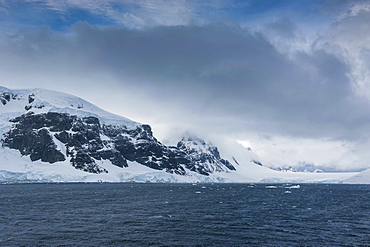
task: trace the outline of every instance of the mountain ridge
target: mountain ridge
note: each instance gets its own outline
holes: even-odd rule
[[[233,152],[221,154],[217,146],[193,136],[183,136],[175,146],[166,146],[155,138],[149,125],[138,123],[127,118],[112,114],[80,98],[67,94],[49,90],[38,89],[12,90],[0,86],[0,133],[1,139],[0,158],[0,182],[38,182],[42,181],[53,182],[66,182],[75,181],[79,182],[98,181],[127,182],[283,182],[340,182],[356,174],[352,173],[334,174],[291,174],[274,171],[268,168],[255,164],[256,159],[251,150],[242,152],[235,156],[232,147],[227,148]]]
[[[210,164],[205,168],[189,154],[185,152],[186,145],[171,148],[164,145],[155,138],[149,125],[137,123],[122,117],[120,123],[110,121],[109,117],[116,121],[119,117],[110,114],[77,97],[47,90],[36,89],[32,90],[5,91],[1,92],[1,101],[4,108],[18,100],[16,105],[22,114],[8,120],[11,128],[3,134],[2,143],[3,147],[18,150],[22,155],[29,156],[31,161],[40,160],[51,164],[66,161],[76,168],[91,173],[108,173],[108,170],[98,165],[96,160],[107,160],[119,167],[128,167],[127,161],[134,161],[151,168],[181,175],[185,175],[188,170],[207,176],[216,171],[226,172],[230,169],[234,169],[232,165],[220,157],[217,149],[217,158],[204,154],[202,163]],[[50,100],[46,97],[49,93],[54,97]],[[213,159],[208,162],[207,159]],[[87,112],[85,108],[91,112]],[[212,164],[216,165],[217,169]]]

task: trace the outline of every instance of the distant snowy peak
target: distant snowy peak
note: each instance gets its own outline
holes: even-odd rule
[[[318,167],[311,164],[306,164],[302,163],[304,164],[298,164],[298,165],[294,167],[290,166],[283,166],[275,168],[276,167],[269,167],[272,169],[277,171],[288,172],[297,172],[314,173],[318,173],[325,172],[325,170],[321,169],[320,168],[322,167]]]
[[[216,172],[228,172],[236,168],[227,160],[221,158],[218,148],[210,143],[207,143],[203,140],[199,138],[192,136],[186,136],[181,139],[177,144],[177,148],[186,154],[186,155],[193,165],[190,170],[203,174],[208,174]]]
[[[184,151],[186,151],[189,153],[211,153],[214,146],[210,143],[206,143],[204,140],[194,136],[184,136],[186,137],[182,137],[180,141],[178,142],[177,147],[178,147]]]
[[[66,113],[80,117],[98,117],[102,123],[106,124],[123,125],[129,128],[134,128],[141,124],[128,119],[108,112],[78,97],[63,93],[49,90],[41,89],[13,90],[2,87],[0,87],[0,113],[4,115],[8,115],[10,118],[30,112],[37,114],[51,112]]]

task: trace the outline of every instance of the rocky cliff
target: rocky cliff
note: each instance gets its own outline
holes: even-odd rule
[[[98,114],[93,113],[87,114],[84,108],[88,103],[70,103],[65,107],[77,109],[80,113],[75,115],[64,108],[57,107],[31,91],[18,93],[3,91],[0,95],[0,100],[5,108],[13,103],[22,107],[22,114],[9,119],[9,130],[3,133],[1,141],[3,147],[18,150],[22,156],[29,156],[30,161],[40,161],[52,164],[63,161],[67,161],[77,169],[92,173],[108,173],[106,169],[97,164],[97,160],[109,160],[113,165],[123,168],[128,166],[128,161],[133,161],[156,170],[163,170],[167,172],[186,176],[186,169],[204,175],[209,175],[215,172],[227,172],[235,169],[230,162],[221,158],[217,148],[213,146],[207,146],[203,140],[197,139],[182,139],[175,148],[164,145],[155,138],[149,125],[135,123],[127,127],[127,121],[122,121],[122,124],[102,122]],[[62,98],[56,102],[63,102]]]

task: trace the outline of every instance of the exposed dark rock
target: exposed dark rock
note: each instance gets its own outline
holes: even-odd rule
[[[170,157],[175,157],[171,149],[157,141],[155,137],[153,137],[151,129],[149,125],[145,125],[137,126],[135,129],[129,130],[124,127],[113,126],[109,125],[110,126],[103,126],[103,133],[111,139],[117,151],[126,159],[130,161],[135,161],[151,168],[159,170],[165,169],[168,172],[183,175],[186,173],[182,165],[184,164]]]
[[[0,102],[4,105],[5,105],[9,102],[11,101],[9,100],[16,100],[18,96],[18,95],[13,93],[7,92],[1,92],[0,95]]]
[[[32,107],[39,109],[41,109],[46,106],[42,104],[39,105],[35,105]]]
[[[235,157],[232,157],[233,161],[238,165],[240,165],[238,161],[237,161]]]
[[[185,156],[191,161],[185,166],[190,170],[204,175],[208,175],[215,172],[224,172],[230,170],[235,170],[235,168],[230,162],[226,160],[221,158],[217,147],[207,144],[202,140],[198,138],[184,138],[177,144],[177,148],[185,154]]]
[[[96,160],[109,160],[113,164],[120,167],[128,167],[127,160],[134,161],[157,170],[164,170],[168,172],[184,175],[185,171],[181,162],[189,162],[186,158],[176,159],[176,155],[170,149],[159,142],[153,137],[151,129],[149,125],[138,126],[134,129],[129,130],[124,126],[101,126],[99,119],[94,117],[79,118],[68,114],[51,112],[42,114],[33,114],[29,113],[10,120],[13,124],[13,128],[4,136],[3,145],[10,148],[19,150],[22,155],[30,155],[31,161],[40,160],[51,163],[65,160],[66,156],[71,158],[70,161],[73,167],[89,172],[94,173],[108,172],[96,164]],[[60,144],[65,146],[65,155],[59,150],[54,142],[53,135]]]
[[[35,100],[35,96],[32,92],[32,94],[28,95],[28,103],[30,104]]]
[[[55,148],[57,147],[55,144],[47,129],[42,128],[38,129],[24,128],[17,128],[21,125],[16,125],[16,127],[14,128],[5,135],[5,139],[3,141],[3,145],[13,149],[18,149],[22,155],[30,155],[30,159],[33,161],[40,160],[44,162],[54,163],[60,161],[64,161],[65,157],[60,151]]]
[[[71,157],[71,164],[78,169],[94,173],[108,172],[96,164],[94,159],[92,159],[90,154],[87,150],[92,145],[83,146],[86,144],[90,144],[88,139],[84,136],[92,137],[86,132],[92,132],[87,128],[80,127],[81,131],[76,133],[67,133],[75,126],[90,126],[82,121],[85,120],[67,114],[50,112],[43,114],[33,114],[31,113],[25,114],[11,120],[14,124],[11,130],[4,135],[3,146],[19,150],[22,155],[30,155],[31,161],[40,160],[46,162],[53,163],[66,160],[66,156]],[[58,149],[53,139],[53,136],[67,147],[65,155]],[[93,141],[92,144],[97,145]]]
[[[0,95],[0,100],[3,105],[6,105],[10,100],[12,96],[12,94],[8,92],[2,92]]]
[[[139,125],[132,129],[128,129],[124,126],[108,125],[102,125],[97,117],[88,117],[82,118],[64,113],[51,112],[40,114],[28,113],[10,120],[13,124],[11,130],[5,134],[2,141],[3,146],[19,150],[22,155],[29,155],[32,161],[40,160],[44,162],[55,163],[59,161],[64,161],[69,157],[71,165],[77,169],[92,173],[103,173],[108,171],[97,164],[97,160],[108,160],[114,165],[121,167],[128,167],[128,161],[134,161],[154,169],[182,175],[186,174],[185,168],[204,175],[208,175],[214,172],[222,171],[235,170],[231,163],[221,158],[217,147],[207,145],[203,140],[181,140],[176,147],[166,147],[154,137],[150,125]],[[6,101],[12,97],[2,96]],[[202,149],[192,147],[197,145],[202,146]]]
[[[252,160],[253,163],[259,165],[259,166],[263,166],[261,162],[254,160]]]
[[[55,137],[60,141],[65,144],[69,142],[70,138],[70,134],[68,132],[64,131],[62,131],[62,132],[54,134]]]

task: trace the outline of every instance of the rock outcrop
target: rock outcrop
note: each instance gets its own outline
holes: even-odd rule
[[[125,118],[108,113],[86,101],[79,98],[61,93],[39,89],[35,90],[21,90],[9,91],[5,88],[0,88],[0,99],[2,110],[5,114],[6,123],[2,123],[2,130],[7,130],[2,133],[1,141],[3,147],[18,150],[22,156],[29,156],[30,161],[39,161],[54,164],[61,162],[68,162],[77,169],[92,173],[108,173],[107,169],[103,167],[105,162],[97,161],[107,161],[118,167],[124,168],[129,166],[128,161],[136,162],[153,169],[186,176],[187,171],[192,171],[204,175],[209,175],[215,172],[227,172],[235,169],[230,162],[221,158],[217,147],[210,145],[199,139],[184,138],[174,147],[165,146],[155,138],[149,125],[140,124]]]
[[[182,165],[184,165],[189,162],[185,157],[180,157],[169,148],[156,140],[153,136],[151,129],[149,125],[143,125],[139,126],[134,129],[128,129],[124,126],[102,125],[97,117],[92,117],[79,118],[75,116],[64,113],[59,113],[51,112],[40,114],[34,114],[31,112],[10,120],[13,124],[11,130],[4,135],[3,146],[19,150],[22,155],[29,155],[32,161],[39,160],[46,162],[53,163],[66,160],[68,158],[73,166],[78,169],[93,173],[107,172],[105,169],[96,164],[95,160],[109,160],[113,164],[120,167],[127,167],[127,160],[136,162],[157,170],[164,170],[168,172],[184,175],[185,171]]]

